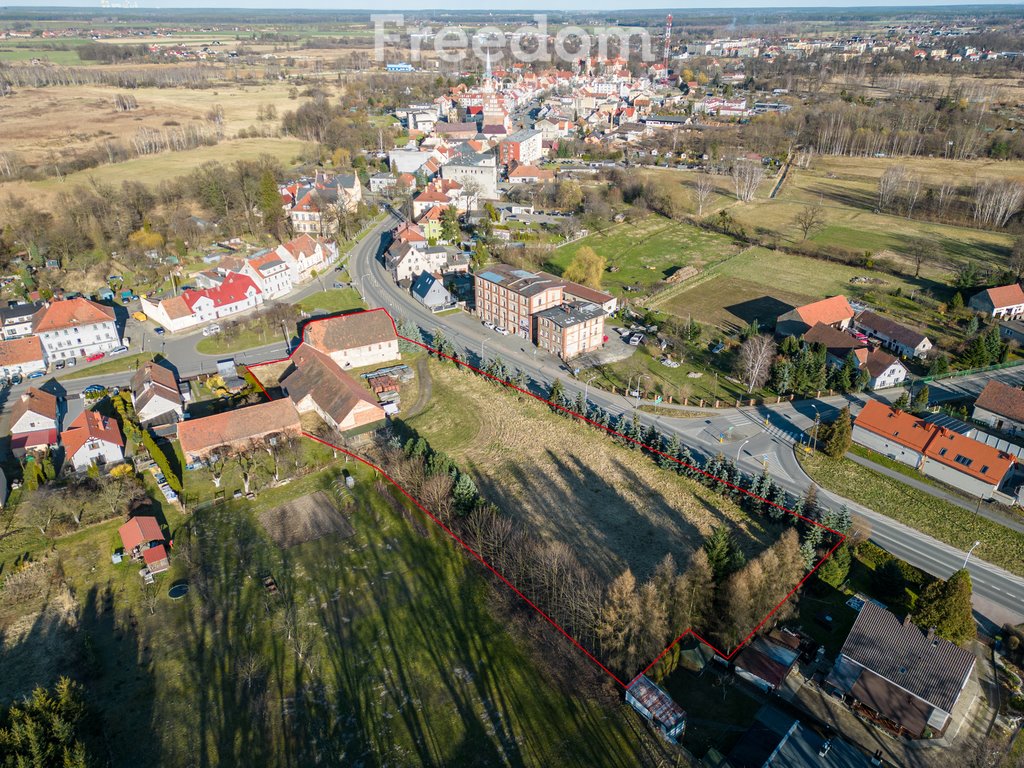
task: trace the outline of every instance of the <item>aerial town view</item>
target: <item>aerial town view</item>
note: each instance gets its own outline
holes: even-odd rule
[[[0,8],[0,768],[519,766],[769,768],[1024,768],[1024,6],[1004,3],[872,5],[727,1],[710,7],[572,0],[467,3],[240,0],[18,0]]]

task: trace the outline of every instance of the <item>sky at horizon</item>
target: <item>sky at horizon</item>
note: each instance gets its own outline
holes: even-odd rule
[[[982,0],[966,3],[955,0],[839,0],[784,0],[783,4],[770,0],[721,0],[712,4],[705,0],[682,4],[677,0],[640,0],[634,8],[622,0],[501,0],[486,2],[475,0],[388,0],[375,6],[365,0],[297,0],[287,8],[297,10],[352,10],[378,13],[431,10],[470,10],[478,12],[491,8],[496,11],[595,11],[678,10],[684,13],[688,10],[749,9],[784,9],[871,8],[883,7],[902,8],[915,8],[965,6],[1020,6],[1022,0]],[[190,9],[205,11],[225,9],[283,10],[280,0],[219,0],[205,5],[194,0],[137,0],[139,10]],[[99,2],[85,4],[80,0],[22,0],[17,3],[0,3],[0,9],[63,7],[87,9],[100,8]],[[103,10],[117,11],[116,7]]]

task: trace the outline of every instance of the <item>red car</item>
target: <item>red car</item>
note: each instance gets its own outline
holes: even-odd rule
[[[85,357],[87,362],[93,362],[101,359],[105,357],[105,353],[101,352]]]

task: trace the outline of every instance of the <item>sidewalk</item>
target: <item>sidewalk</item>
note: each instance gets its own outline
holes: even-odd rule
[[[974,514],[978,514],[998,524],[1024,534],[1024,523],[1013,516],[1002,511],[995,505],[983,502],[979,506],[976,502],[972,503],[957,495],[945,491],[927,482],[919,480],[855,454],[851,453],[846,454],[847,458],[864,467],[872,470],[942,500],[946,501]]]

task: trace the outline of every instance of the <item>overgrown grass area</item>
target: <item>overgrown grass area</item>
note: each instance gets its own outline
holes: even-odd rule
[[[963,550],[969,549],[975,541],[983,542],[976,550],[978,557],[1019,575],[1024,575],[1024,535],[908,485],[855,463],[846,458],[832,459],[822,455],[798,455],[801,464],[814,481],[834,492]]]
[[[230,320],[221,323],[222,332],[200,339],[196,346],[198,352],[204,354],[219,354],[236,352],[285,340],[285,329],[292,330],[287,326],[273,321],[262,313],[237,320]]]
[[[623,296],[625,286],[639,286],[642,291],[648,290],[680,268],[690,265],[700,267],[737,251],[739,247],[732,238],[702,229],[690,224],[672,221],[658,215],[652,214],[640,221],[614,225],[602,232],[594,233],[554,251],[547,265],[555,274],[561,274],[582,247],[589,247],[605,258],[608,266],[618,270],[605,272],[602,288]]]
[[[639,452],[613,443],[607,435],[555,414],[536,400],[499,389],[494,383],[432,361],[433,396],[430,405],[407,423],[435,449],[447,453],[474,478],[481,495],[521,522],[536,537],[562,542],[600,578],[608,582],[628,566],[639,579],[648,578],[657,562],[670,552],[682,569],[715,525],[729,525],[748,556],[762,550],[771,535],[759,521],[747,516],[734,503],[695,482],[659,468]]]
[[[641,721],[614,698],[569,691],[537,653],[508,630],[521,620],[498,614],[493,589],[450,538],[419,515],[389,485],[375,482],[372,470],[353,462],[346,467],[356,480],[348,506],[338,501],[356,533],[349,538],[330,536],[283,550],[274,545],[256,519],[260,510],[315,490],[333,495],[341,463],[250,501],[240,500],[197,511],[187,518],[170,506],[162,511],[174,542],[172,570],[144,588],[135,563],[111,564],[120,518],[55,540],[46,573],[61,593],[70,627],[40,614],[15,636],[4,625],[5,659],[61,651],[45,658],[49,675],[68,674],[84,682],[87,697],[110,744],[144,743],[148,759],[160,765],[310,765],[323,762],[357,764],[630,766],[666,758],[667,750]],[[138,764],[136,749],[110,750],[114,768]],[[190,593],[178,602],[167,598],[169,584],[187,578]],[[3,675],[0,695],[11,698],[13,678]],[[57,647],[49,641],[60,632],[63,640]]]
[[[922,265],[922,276],[946,283],[956,265],[970,259],[999,268],[1006,264],[1012,240],[1011,234],[941,224],[876,212],[878,179],[888,166],[903,165],[910,172],[933,184],[952,178],[968,184],[976,178],[1011,177],[1021,175],[1022,164],[990,161],[957,161],[928,158],[877,159],[872,158],[816,157],[810,169],[792,168],[778,198],[759,198],[752,204],[730,206],[729,214],[749,229],[775,235],[782,246],[798,244],[803,237],[793,222],[796,215],[805,205],[821,203],[824,210],[825,227],[811,236],[811,242],[825,246],[837,246],[856,253],[891,250],[905,255],[911,240],[924,237],[936,243],[932,258]]]

